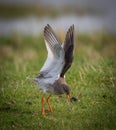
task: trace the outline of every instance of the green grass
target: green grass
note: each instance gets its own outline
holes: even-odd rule
[[[68,103],[65,94],[61,97],[55,96],[53,95],[50,100],[54,113],[49,113],[47,105],[45,105],[46,109],[46,116],[42,116],[40,112],[41,110],[41,98],[43,94],[32,81],[27,80],[27,77],[33,77],[37,75],[45,60],[47,54],[43,40],[43,36],[37,37],[27,36],[23,36],[15,34],[9,37],[1,37],[0,40],[0,129],[3,130],[17,129],[24,130],[28,129],[39,130],[61,130],[59,129],[68,130],[115,130],[116,126],[116,63],[115,59],[116,53],[116,37],[113,35],[101,33],[102,34],[80,34],[76,35],[75,42],[76,42],[74,63],[66,75],[67,84],[68,82],[71,87],[71,95],[79,98],[81,102],[76,102]]]

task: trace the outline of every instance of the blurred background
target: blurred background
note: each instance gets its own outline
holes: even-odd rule
[[[63,30],[63,31],[67,29],[71,24],[74,24],[75,26],[76,31],[80,32],[89,33],[97,31],[116,33],[116,25],[115,27],[116,19],[116,14],[115,16],[116,8],[116,1],[114,0],[0,0],[0,35],[8,35],[14,33],[19,33],[27,35],[29,34],[34,35],[38,35],[43,29],[46,24],[50,24],[54,29]]]
[[[116,129],[116,115],[115,117],[116,109],[116,24],[116,0],[0,0],[0,130],[18,129],[22,130],[29,129],[43,129],[41,130],[50,129],[69,129],[73,130],[77,129],[82,130],[89,130],[93,128],[95,130],[112,130]],[[52,105],[54,105],[55,111],[52,115],[48,113],[48,117],[44,118],[40,116],[41,98],[44,95],[38,89],[37,85],[27,79],[27,77],[36,77],[38,73],[45,61],[47,54],[43,33],[44,27],[48,24],[50,24],[58,37],[62,42],[65,38],[65,34],[69,27],[73,24],[75,25],[75,46],[74,61],[71,67],[66,74],[66,79],[71,87],[71,95],[79,98],[81,102],[78,104],[72,102],[70,112],[67,107],[65,98],[60,99],[59,97],[52,96],[51,101]]]

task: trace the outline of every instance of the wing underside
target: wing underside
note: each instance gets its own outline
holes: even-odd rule
[[[60,75],[61,72],[64,65],[64,51],[61,46],[61,45],[52,29],[50,26],[51,25],[46,25],[48,26],[45,26],[44,30],[44,34],[45,42],[48,53],[48,55],[46,60],[41,70],[40,69],[40,73],[38,77],[39,78],[50,78],[54,80],[59,77],[57,76]]]

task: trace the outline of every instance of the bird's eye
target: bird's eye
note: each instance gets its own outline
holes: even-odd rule
[[[62,88],[66,91],[68,89],[65,87]]]
[[[63,87],[64,90],[67,94],[69,91],[67,87]]]

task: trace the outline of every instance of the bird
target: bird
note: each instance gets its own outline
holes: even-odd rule
[[[36,78],[33,78],[33,79],[37,84],[39,88],[39,89],[43,91],[43,94],[41,101],[41,114],[43,115],[47,114],[45,113],[44,104],[45,100],[46,100],[47,105],[48,103],[49,110],[52,114],[53,110],[50,104],[49,100],[51,96],[51,95],[55,94],[56,95],[66,94],[69,102],[71,98],[70,91],[71,86],[66,83],[65,74],[71,66],[73,62],[74,56],[74,24],[70,26],[66,34],[66,36],[63,43],[61,44],[52,28],[48,23],[44,28],[44,38],[47,51],[48,52],[46,60],[44,64]],[[45,95],[44,95],[45,93],[49,93],[49,96],[45,99]]]

